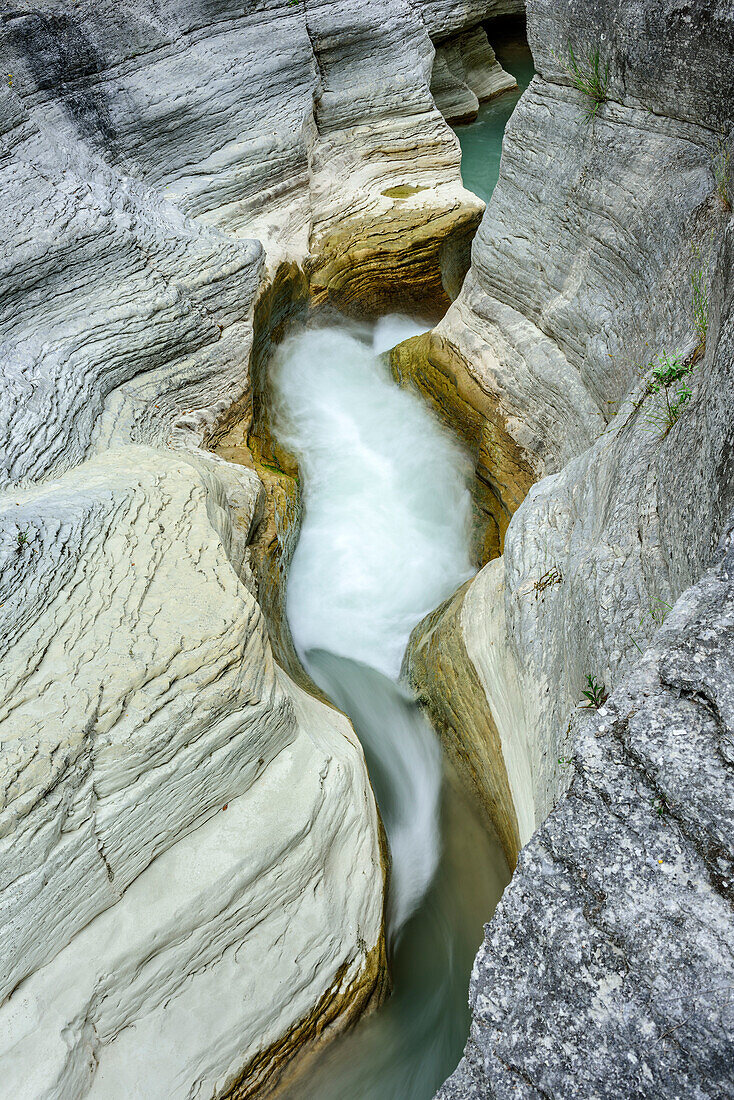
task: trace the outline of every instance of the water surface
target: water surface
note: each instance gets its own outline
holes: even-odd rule
[[[491,26],[488,32],[497,57],[504,69],[512,74],[518,82],[518,90],[506,92],[495,99],[480,105],[478,118],[472,123],[455,127],[462,151],[462,179],[466,187],[488,203],[499,176],[502,143],[506,125],[522,93],[528,86],[535,73],[532,56],[526,42],[520,38],[502,39],[494,43]]]
[[[305,330],[282,344],[272,369],[275,434],[299,459],[304,505],[304,521],[289,573],[287,614],[297,651],[315,681],[351,718],[364,749],[393,861],[386,919],[395,991],[382,1008],[312,1057],[280,1095],[295,1100],[429,1100],[459,1060],[469,1027],[467,994],[471,964],[489,919],[509,875],[499,844],[471,800],[445,768],[436,735],[412,699],[396,681],[411,628],[471,575],[469,460],[417,396],[396,387],[378,352],[418,329],[406,318],[383,318],[376,328],[345,326]]]

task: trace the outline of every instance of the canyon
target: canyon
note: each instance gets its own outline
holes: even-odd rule
[[[734,221],[732,217],[734,10],[726,0],[527,0],[527,36],[536,73],[506,127],[499,176],[488,206],[462,182],[459,128],[517,84],[497,44],[523,26],[520,0],[121,0],[16,2],[0,16],[2,430],[5,443],[0,482],[2,681],[0,685],[0,1095],[11,1097],[248,1097],[299,1086],[309,1058],[378,1019],[390,1001],[391,840],[388,815],[378,808],[355,713],[309,662],[285,594],[304,523],[307,469],[276,416],[272,373],[285,337],[323,317],[371,327],[388,313],[413,317],[415,335],[386,343],[383,364],[467,457],[472,565],[447,566],[448,591],[432,588],[438,608],[419,607],[383,671],[410,689],[441,743],[453,781],[478,808],[463,820],[494,905],[470,978],[471,1029],[461,1061],[437,1094],[444,1100],[495,1097],[733,1096],[734,552]],[[663,431],[653,371],[665,353],[685,366],[688,398]],[[605,90],[592,112],[569,67],[569,45],[587,66],[596,50]]]

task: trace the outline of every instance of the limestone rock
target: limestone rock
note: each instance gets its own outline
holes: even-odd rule
[[[395,308],[436,318],[458,292],[469,261],[469,245],[483,209],[481,201],[463,188],[460,181],[460,149],[455,135],[447,128],[429,92],[434,50],[428,33],[409,5],[388,0],[358,8],[350,0],[307,9],[307,29],[318,58],[318,82],[314,91],[316,135],[310,153],[312,225],[306,266],[317,303],[330,300],[343,311],[375,315]],[[343,20],[356,47],[349,67],[344,65],[344,36],[334,32],[335,20]],[[362,44],[371,36],[371,48],[365,52]]]
[[[10,574],[3,610],[12,649],[3,725],[2,904],[3,996],[0,1024],[5,1089],[14,1096],[171,1096],[186,1083],[211,1095],[240,1073],[245,1063],[309,1015],[327,987],[348,1001],[366,966],[374,981],[378,959],[367,959],[367,946],[380,942],[380,864],[375,813],[360,749],[346,721],[297,689],[273,664],[260,610],[224,549],[235,539],[232,503],[246,534],[259,488],[253,473],[238,474],[236,501],[227,501],[213,461],[199,465],[147,448],[127,447],[86,463],[81,487],[76,469],[35,489],[17,490],[5,504],[4,579]],[[370,884],[370,890],[342,888],[355,866]],[[11,537],[14,528],[32,532],[22,547]]]
[[[197,4],[175,0],[124,7],[84,0],[72,9],[46,13],[30,7],[6,24],[3,43],[16,94],[63,139],[82,139],[126,177],[144,181],[194,219],[237,236],[257,238],[264,243],[271,273],[281,261],[311,262],[317,270],[330,241],[338,237],[342,273],[353,269],[354,290],[336,294],[339,305],[365,306],[383,254],[400,265],[401,282],[408,286],[413,278],[411,232],[453,212],[461,248],[468,222],[474,230],[483,207],[461,184],[459,144],[435,107],[429,88],[434,49],[422,17],[404,0],[378,0],[362,8],[346,0],[290,5],[274,0],[246,8],[217,0],[203,23]],[[393,215],[406,235],[401,247],[394,241]],[[358,245],[364,237],[373,242],[363,261]],[[419,196],[406,204],[403,188]],[[445,309],[449,293],[444,289],[439,305]]]
[[[263,249],[256,241],[238,241],[194,224],[160,194],[129,178],[124,180],[78,141],[61,142],[49,124],[38,124],[6,85],[0,91],[5,139],[0,188],[6,245],[2,260],[2,352],[5,363],[0,418],[5,443],[2,482],[6,485],[65,469],[116,442],[164,444],[176,433],[199,439],[235,388],[247,384],[240,365],[248,359],[252,338],[251,307],[260,276]],[[197,417],[185,419],[194,405]]]
[[[478,27],[469,32],[455,37],[437,46],[431,81],[431,90],[437,106],[446,119],[453,123],[470,122],[476,117],[480,103],[493,98],[504,91],[517,88],[517,82],[513,76],[505,71],[497,60],[483,27]]]
[[[501,176],[473,247],[472,268],[460,296],[422,350],[407,354],[407,373],[437,394],[447,379],[494,413],[501,470],[520,453],[536,481],[518,507],[515,481],[500,502],[513,517],[505,528],[502,557],[487,564],[449,613],[416,629],[409,670],[422,694],[436,664],[420,668],[429,653],[461,683],[470,675],[483,686],[488,714],[473,718],[481,698],[474,692],[468,729],[449,721],[443,735],[466,753],[465,771],[478,783],[495,768],[506,772],[523,853],[474,966],[471,990],[473,1024],[465,1055],[440,1097],[619,1097],[734,1095],[730,1064],[734,1025],[726,989],[732,989],[732,779],[730,699],[734,418],[732,411],[734,224],[714,182],[713,161],[731,126],[731,102],[722,93],[722,75],[734,72],[731,7],[712,3],[685,15],[676,4],[556,4],[529,5],[529,33],[539,71],[506,130]],[[656,420],[660,398],[648,389],[652,361],[663,350],[692,362],[690,400],[667,433]],[[608,97],[591,122],[559,59],[570,41],[582,59],[598,45],[610,75]],[[691,277],[699,272],[709,290],[709,319],[703,356],[694,317]],[[589,674],[613,693],[590,725],[580,703]]]
[[[498,17],[522,13],[525,9],[525,0],[457,0],[408,0],[424,22],[433,41],[440,42],[446,38],[477,26],[482,22]]]
[[[174,0],[30,4],[20,0],[0,29],[3,253],[0,272],[1,425],[5,441],[1,503],[3,680],[0,695],[0,898],[2,1087],[15,1097],[244,1095],[262,1083],[299,1046],[354,1017],[383,986],[383,872],[375,807],[360,748],[347,721],[303,692],[274,662],[251,562],[266,505],[256,473],[208,454],[229,408],[252,409],[251,367],[289,314],[291,285],[369,312],[396,278],[411,301],[429,295],[434,312],[457,293],[482,204],[460,186],[458,143],[433,103],[429,87],[434,51],[426,24],[406,0],[387,0],[361,7],[338,0],[301,4]],[[284,266],[298,275],[279,283]]]
[[[734,1032],[731,999],[734,934],[731,911],[734,864],[732,778],[734,651],[734,545],[730,531],[721,545],[714,568],[682,596],[642,660],[574,741],[569,792],[522,852],[514,879],[499,905],[473,969],[471,993],[473,1023],[464,1059],[439,1094],[442,1100],[459,1098],[600,1096],[638,1100],[652,1096],[725,1097],[734,1092],[730,1053]]]
[[[557,474],[535,484],[508,526],[503,557],[486,565],[464,594],[461,615],[446,623],[431,622],[415,630],[413,648],[416,657],[429,640],[441,665],[454,663],[457,682],[479,675],[500,737],[522,841],[526,842],[554,805],[569,773],[566,762],[572,751],[570,721],[590,674],[609,688],[635,662],[680,592],[704,572],[734,502],[733,432],[731,410],[731,288],[728,282],[731,259],[730,229],[714,281],[708,352],[691,376],[694,395],[676,425],[664,436],[650,418],[657,400],[641,388],[596,443]],[[473,721],[467,722],[465,716],[451,727],[478,768],[486,773],[497,760],[490,743]],[[412,657],[413,678],[424,693],[434,672],[433,665],[416,676]]]
[[[707,128],[648,113],[613,101],[603,104],[595,121],[587,123],[565,88],[536,79],[516,110],[506,135],[501,177],[473,246],[472,266],[459,299],[425,342],[397,359],[402,377],[413,378],[464,431],[466,405],[479,411],[486,425],[476,452],[478,479],[490,483],[505,559],[474,582],[502,599],[508,626],[497,669],[509,668],[508,683],[523,675],[522,706],[509,717],[529,755],[533,812],[521,810],[523,841],[546,816],[563,785],[555,764],[568,738],[569,713],[588,673],[613,684],[651,634],[651,610],[668,605],[703,572],[729,512],[707,501],[707,492],[728,494],[728,366],[725,354],[715,348],[714,303],[726,300],[729,249],[720,246],[729,213],[713,185],[712,157],[719,145]],[[687,413],[663,441],[649,420],[655,402],[641,379],[656,353],[666,350],[692,355],[699,339],[693,319],[692,274],[698,270],[713,290],[707,357],[692,377],[700,380]],[[691,498],[691,486],[681,485],[677,471],[694,457],[707,488]],[[734,51],[724,35],[719,65],[734,68]],[[476,630],[480,639],[486,599],[477,596]],[[535,486],[517,510],[533,476],[558,472]],[[654,187],[645,186],[654,165],[661,174]],[[516,806],[523,800],[520,781],[514,787]],[[444,389],[453,390],[463,400],[446,400]],[[556,573],[557,584],[537,586]]]

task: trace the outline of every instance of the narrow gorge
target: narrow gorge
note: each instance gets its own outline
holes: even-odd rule
[[[13,0],[0,7],[2,205],[0,575],[0,1097],[15,1100],[246,1100],[426,1100],[734,1098],[734,96],[734,7],[729,0],[85,0]]]

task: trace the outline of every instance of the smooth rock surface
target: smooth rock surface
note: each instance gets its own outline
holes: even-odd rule
[[[472,265],[461,295],[431,334],[407,344],[398,359],[400,377],[412,379],[473,444],[478,485],[489,487],[481,502],[496,532],[486,548],[504,553],[503,564],[479,575],[476,585],[502,594],[508,631],[496,640],[497,668],[507,668],[510,683],[522,677],[522,707],[510,721],[530,766],[533,813],[524,812],[523,842],[549,811],[564,784],[555,764],[567,737],[570,712],[590,674],[612,685],[652,632],[650,609],[669,605],[704,569],[724,521],[682,486],[680,531],[671,523],[662,542],[651,497],[657,480],[670,507],[669,471],[661,457],[676,435],[659,447],[648,417],[655,406],[652,397],[632,418],[630,402],[641,397],[652,357],[665,350],[691,356],[699,339],[694,322],[691,276],[700,269],[709,285],[729,213],[716,191],[712,163],[722,138],[711,130],[610,100],[587,123],[576,92],[537,77],[521,100],[506,133],[500,179],[472,248]],[[712,429],[709,476],[722,483],[712,452],[723,449],[721,431]],[[556,567],[566,582],[537,593],[533,585]],[[734,70],[734,52],[723,35],[719,67]],[[674,564],[689,535],[694,540],[685,569]],[[477,610],[478,649],[485,651],[483,613]],[[465,406],[481,412],[482,431],[476,432]],[[521,506],[532,481],[552,473],[558,477],[536,486]]]
[[[257,475],[203,451],[231,406],[251,407],[250,359],[287,315],[290,287],[284,279],[283,301],[256,309],[286,261],[314,297],[373,312],[392,287],[436,313],[459,288],[482,203],[460,186],[459,146],[429,94],[434,51],[426,22],[406,0],[384,0],[362,7],[339,0],[302,4],[177,0],[19,3],[1,19],[0,188],[3,248],[0,272],[0,426],[4,439],[0,509],[2,651],[0,857],[0,1089],[15,1097],[242,1096],[264,1082],[300,1045],[357,1014],[383,986],[383,871],[375,807],[360,749],[346,720],[305,694],[275,664],[251,566],[251,546],[267,509]],[[475,16],[452,11],[449,29],[462,32]]]
[[[525,0],[409,0],[410,4],[423,21],[433,41],[440,42],[446,38],[459,32],[478,26],[481,22],[504,16],[522,13],[525,9]]]
[[[374,984],[381,924],[381,870],[375,811],[361,752],[346,720],[305,695],[274,666],[261,613],[249,588],[247,566],[239,579],[231,563],[242,552],[258,494],[255,475],[199,459],[200,468],[164,452],[130,446],[85,463],[83,487],[75,470],[36,489],[17,490],[5,505],[4,608],[12,652],[3,714],[2,917],[3,994],[11,993],[0,1013],[4,1087],[14,1096],[169,1096],[193,1089],[210,1096],[233,1080],[248,1061],[308,1015],[331,986],[346,1006],[356,996],[351,983]],[[29,543],[19,548],[13,533],[29,529]]]
[[[455,37],[437,46],[431,81],[431,90],[435,103],[448,122],[455,123],[472,121],[476,117],[480,103],[493,98],[505,91],[517,88],[517,82],[513,76],[505,71],[497,60],[484,28],[478,27],[469,32]]]
[[[426,346],[404,356],[420,378],[455,378],[458,392],[479,392],[538,479],[514,513],[505,531],[503,556],[485,566],[444,621],[430,620],[413,635],[416,654],[430,645],[456,677],[478,676],[503,752],[457,722],[445,734],[467,750],[469,775],[505,767],[524,851],[475,963],[471,988],[473,1024],[463,1061],[439,1094],[442,1099],[498,1097],[717,1097],[734,1095],[732,1070],[734,958],[731,709],[734,452],[734,223],[715,186],[713,159],[731,125],[731,100],[721,94],[734,72],[734,12],[723,2],[683,11],[678,5],[555,3],[534,0],[528,5],[529,35],[539,73],[507,128],[500,179],[473,247],[472,268],[460,297]],[[691,275],[702,269],[710,292],[706,350],[689,377],[692,397],[667,435],[654,420],[662,398],[647,391],[651,360],[662,351],[692,356],[701,338],[694,324]],[[591,123],[557,61],[570,40],[581,57],[598,44],[610,66],[609,97]],[[613,693],[591,722],[579,705],[590,674]]]

